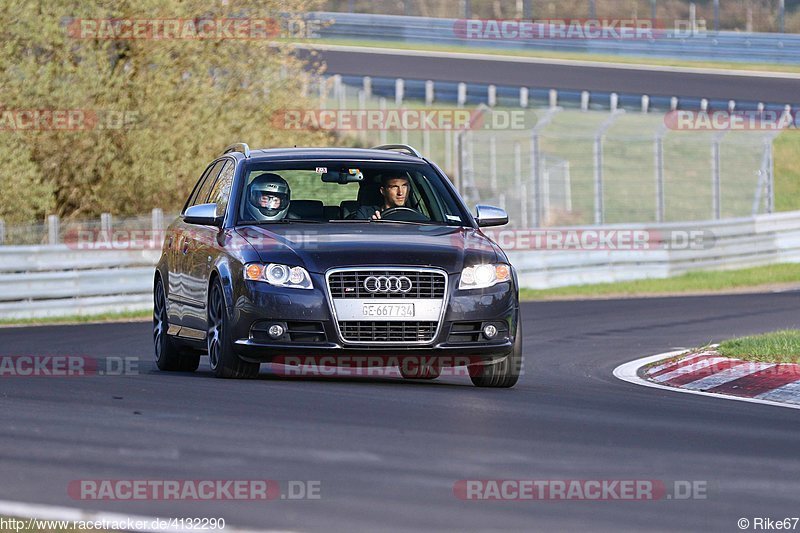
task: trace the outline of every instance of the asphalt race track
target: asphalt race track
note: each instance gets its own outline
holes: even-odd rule
[[[524,305],[525,375],[514,390],[475,389],[466,377],[446,377],[431,383],[389,378],[295,379],[270,376],[264,366],[259,380],[236,381],[213,379],[204,359],[197,374],[159,373],[152,365],[149,322],[0,329],[0,355],[74,355],[141,358],[139,375],[75,377],[0,377],[0,499],[163,517],[224,517],[230,526],[303,530],[426,530],[505,529],[546,531],[735,530],[740,517],[789,518],[800,514],[800,411],[655,390],[618,381],[611,375],[615,366],[638,357],[733,336],[800,325],[797,292],[773,294],[577,302],[528,303]],[[66,494],[69,481],[82,479],[257,479],[322,481],[320,500],[251,502],[75,501]],[[708,483],[708,499],[645,501],[463,501],[454,497],[453,486],[458,479],[692,480]]]
[[[791,104],[798,104],[798,89],[800,82],[796,77],[731,76],[718,74],[641,70],[595,66],[543,63],[523,63],[499,59],[483,60],[440,57],[385,55],[366,48],[362,51],[342,51],[326,50],[317,52],[319,59],[326,62],[328,74],[365,75],[380,77],[398,77],[415,79],[547,88],[640,94],[655,96],[755,101]],[[307,57],[306,52],[299,55]]]

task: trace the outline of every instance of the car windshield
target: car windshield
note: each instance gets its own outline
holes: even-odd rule
[[[463,218],[468,217],[440,176],[428,164],[411,164],[365,161],[307,161],[248,163],[244,170],[244,183],[238,211],[239,224],[311,222],[323,223],[380,222],[449,225],[459,226],[470,224]]]

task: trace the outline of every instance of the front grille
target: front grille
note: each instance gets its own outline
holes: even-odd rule
[[[425,321],[340,321],[339,326],[342,337],[345,341],[360,342],[408,342],[431,341],[436,333],[437,322]]]
[[[361,271],[340,271],[332,273],[329,277],[329,286],[332,298],[388,299],[386,298],[406,299],[411,298],[440,299],[444,298],[446,281],[444,274],[439,272],[407,270],[365,270]],[[396,277],[405,276],[412,282],[412,288],[407,292],[369,292],[364,286],[364,281],[371,276],[392,276]]]

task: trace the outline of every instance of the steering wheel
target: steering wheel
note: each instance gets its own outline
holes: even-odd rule
[[[408,207],[401,206],[399,207],[393,207],[381,212],[381,219],[388,220],[414,222],[425,222],[430,221],[430,218],[420,212]]]

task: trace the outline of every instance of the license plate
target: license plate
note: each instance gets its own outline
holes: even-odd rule
[[[414,318],[414,304],[363,304],[363,316],[368,317],[385,317],[408,318]]]

